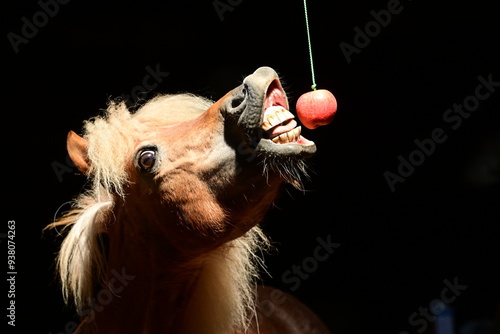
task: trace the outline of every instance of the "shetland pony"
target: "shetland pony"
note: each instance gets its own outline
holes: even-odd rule
[[[275,199],[284,180],[300,188],[300,177],[305,171],[305,159],[315,153],[315,144],[300,135],[300,128],[289,111],[287,99],[275,70],[263,66],[244,79],[243,83],[215,103],[204,98],[188,94],[157,96],[132,114],[123,103],[111,103],[104,114],[85,122],[83,137],[71,131],[67,139],[67,147],[70,157],[78,169],[90,179],[88,189],[75,200],[73,209],[49,227],[63,227],[67,232],[58,255],[58,266],[64,299],[73,301],[82,321],[76,333],[171,333],[175,334],[298,333],[330,333],[317,317],[295,298],[276,289],[256,286],[260,261],[256,254],[269,247],[269,242],[257,225]]]

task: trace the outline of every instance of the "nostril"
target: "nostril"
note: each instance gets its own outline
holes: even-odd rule
[[[248,92],[248,88],[247,84],[244,83],[241,87],[240,90],[240,92],[237,97],[234,98],[231,104],[232,108],[236,108],[240,106],[245,100],[247,96]]]
[[[234,91],[231,97],[227,102],[227,104],[228,112],[233,115],[238,116],[243,112],[245,108],[247,103],[247,99],[249,92],[248,88],[246,84],[243,84]]]
[[[236,108],[241,105],[245,98],[245,97],[240,95],[240,96],[235,97],[231,102],[231,106],[233,109]]]

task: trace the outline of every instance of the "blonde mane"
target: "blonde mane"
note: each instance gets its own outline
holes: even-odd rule
[[[140,134],[153,129],[158,118],[167,119],[173,123],[177,121],[175,115],[180,112],[191,113],[195,116],[206,110],[213,103],[203,98],[187,94],[160,96],[153,99],[133,114],[127,108],[124,103],[110,103],[103,116],[98,116],[84,123],[84,136],[88,143],[88,158],[90,168],[86,174],[90,181],[89,189],[75,200],[71,211],[48,227],[56,227],[63,226],[63,231],[67,233],[62,243],[57,262],[65,302],[73,301],[79,314],[92,307],[92,300],[96,295],[98,287],[106,287],[105,277],[107,268],[107,260],[103,238],[109,225],[116,223],[115,211],[118,204],[127,205],[127,164]],[[203,265],[187,315],[198,319],[191,321],[198,333],[228,333],[236,327],[245,332],[255,311],[255,282],[258,276],[258,269],[262,262],[256,254],[269,246],[269,241],[257,225],[241,237],[227,243],[200,259]]]

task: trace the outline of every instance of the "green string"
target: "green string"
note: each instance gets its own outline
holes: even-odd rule
[[[316,90],[316,85],[314,71],[313,61],[311,44],[311,40],[310,35],[308,18],[307,5],[306,0],[304,0],[304,6],[305,18],[307,33],[309,51],[310,65],[311,68],[312,82],[313,83],[311,87],[314,90]]]

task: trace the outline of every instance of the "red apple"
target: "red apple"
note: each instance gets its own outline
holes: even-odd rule
[[[337,110],[337,101],[333,94],[327,90],[323,89],[317,89],[304,94],[297,100],[296,107],[297,114],[302,124],[309,129],[315,129],[320,126],[327,125],[331,123]]]

